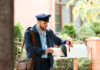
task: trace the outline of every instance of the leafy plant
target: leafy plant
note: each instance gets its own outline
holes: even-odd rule
[[[86,38],[91,37],[95,37],[93,36],[100,37],[100,21],[94,21],[90,23],[84,23],[81,28],[81,35],[80,35],[82,39],[83,37],[84,41]]]
[[[95,20],[99,20],[97,18],[100,13],[99,10],[100,12],[100,8],[98,7],[100,4],[99,0],[81,0],[73,3],[75,3],[75,5],[73,10],[73,14],[74,18],[76,18],[80,15],[83,22],[85,21],[90,22]]]
[[[83,39],[84,40],[89,37],[94,36],[96,36],[95,32],[91,29],[92,24],[86,23],[84,23],[81,28],[81,35],[80,35]]]
[[[21,51],[21,47],[23,42],[24,37],[23,32],[23,28],[20,23],[19,21],[18,23],[14,25],[14,54],[15,62],[19,57],[19,55]],[[17,58],[17,59],[16,60],[16,58]]]
[[[57,60],[55,61],[54,70],[73,70],[73,58],[69,58],[67,59],[63,59]],[[91,60],[90,60],[87,58],[78,58],[78,70],[88,70],[90,63],[91,65]]]
[[[100,37],[100,21],[96,21],[92,22],[92,24],[91,29],[95,32],[96,36]]]
[[[22,31],[23,33],[23,28],[20,23],[19,21],[16,25],[15,23],[14,30],[14,38],[15,42],[16,40],[20,42],[23,40],[23,35]]]
[[[55,63],[54,70],[73,70],[73,59],[71,58],[67,59],[63,59],[55,61]]]
[[[90,60],[87,58],[79,58],[78,63],[79,61],[78,66],[78,70],[88,70],[89,65],[91,64],[91,60]]]
[[[66,34],[71,37],[74,38],[78,37],[77,36],[77,34],[73,24],[70,25],[66,24],[65,25],[63,29],[62,28],[61,34]]]

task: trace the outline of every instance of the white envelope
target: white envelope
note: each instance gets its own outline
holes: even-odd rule
[[[54,50],[54,53],[52,55],[56,57],[64,56],[64,54],[62,50],[60,49],[62,48],[50,48]],[[66,49],[66,51],[67,51],[67,50]]]

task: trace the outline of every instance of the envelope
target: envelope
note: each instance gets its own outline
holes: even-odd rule
[[[56,57],[63,56],[65,56],[61,48],[50,48],[54,50],[54,51],[52,55]]]

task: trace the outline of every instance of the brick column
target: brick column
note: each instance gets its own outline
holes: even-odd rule
[[[0,0],[0,70],[14,70],[13,67],[14,69],[14,65],[13,50],[13,1],[15,0]]]
[[[90,52],[92,61],[92,70],[100,70],[100,36],[99,38],[95,37],[90,37],[92,38],[87,39],[87,47],[92,48],[92,52]]]
[[[78,58],[73,58],[73,70],[78,70]]]

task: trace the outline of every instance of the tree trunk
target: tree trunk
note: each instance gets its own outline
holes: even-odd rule
[[[13,0],[0,0],[0,70],[14,70],[13,67],[14,69],[14,64],[13,49]]]

